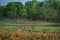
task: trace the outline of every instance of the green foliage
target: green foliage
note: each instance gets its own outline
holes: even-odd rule
[[[22,9],[22,15],[20,15],[24,18],[27,18],[28,14],[27,16],[27,10],[24,6]]]
[[[34,20],[38,19],[37,20],[39,19],[44,20],[60,20],[60,1],[54,0],[46,0],[42,2],[38,2],[37,0],[31,0],[33,1],[29,1],[24,4],[26,5],[24,5],[20,2],[11,2],[7,4],[3,9],[3,7],[1,8],[0,6],[0,17],[4,17],[3,16],[5,17],[6,16],[10,18],[22,18],[20,17],[25,18],[31,19]]]
[[[28,18],[31,19],[36,19],[38,15],[37,10],[37,6],[38,8],[37,4],[40,2],[34,1],[28,1],[27,3],[26,1],[25,7],[27,8],[28,14]]]
[[[60,20],[60,1],[58,1],[57,9],[58,13],[57,19]]]
[[[23,7],[22,3],[18,2],[11,2],[13,3],[8,3],[7,7],[6,5],[7,12],[9,16],[9,17],[16,18],[16,17],[20,17],[22,13],[22,9]]]
[[[0,18],[3,18],[3,6],[0,6]]]

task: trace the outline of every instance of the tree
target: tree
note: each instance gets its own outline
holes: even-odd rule
[[[39,4],[37,6],[37,10],[36,10],[38,14],[37,17],[42,20],[44,19],[45,13],[45,7],[44,2],[39,2]]]
[[[8,3],[8,5],[6,7],[7,13],[9,17],[9,18],[13,18],[20,17],[22,13],[22,11],[21,11],[23,7],[22,3],[20,2],[10,2],[12,3]]]
[[[29,1],[25,3],[25,6],[28,12],[27,11],[28,15],[28,18],[31,19],[36,19],[38,15],[37,10],[37,4],[38,4],[40,3],[35,0],[31,0],[33,1]]]
[[[0,18],[3,18],[3,9],[4,7],[0,5]]]
[[[58,17],[57,15],[57,21],[60,22],[60,1],[56,2],[59,4],[57,4],[57,8],[58,14],[57,13]]]
[[[27,10],[27,16],[28,14],[27,18],[30,19],[31,15],[30,12],[31,14],[31,8],[32,4],[31,1],[29,1],[25,3],[25,6]]]
[[[28,14],[27,16],[27,10],[24,6],[22,9],[22,14],[20,15],[24,18],[27,18]]]
[[[44,8],[45,13],[44,13],[46,21],[47,20],[56,20],[57,16],[57,12],[56,7],[57,9],[56,2],[55,0],[45,0],[45,10]],[[54,3],[55,3],[55,4],[54,5]],[[55,6],[55,7],[54,8],[54,6]]]

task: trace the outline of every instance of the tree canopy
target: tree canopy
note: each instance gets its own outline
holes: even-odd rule
[[[60,1],[54,0],[45,0],[41,2],[38,2],[37,0],[33,0],[31,1],[27,1],[24,6],[21,2],[11,2],[9,3],[5,6],[0,6],[0,18],[5,17],[5,16],[9,18],[25,18],[33,20],[37,20],[35,19],[39,20],[37,19],[44,20],[60,20]]]

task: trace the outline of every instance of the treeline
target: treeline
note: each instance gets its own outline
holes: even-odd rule
[[[11,18],[20,18],[18,19],[22,18],[25,18],[33,20],[39,20],[37,19],[41,20],[45,20],[50,21],[48,20],[57,21],[58,20],[59,22],[60,18],[60,1],[56,0],[45,0],[41,2],[39,2],[36,0],[31,0],[33,1],[29,1],[24,4],[26,5],[24,5],[20,2],[11,2],[6,5],[7,6],[1,6],[0,4],[0,18],[6,18],[4,17]]]

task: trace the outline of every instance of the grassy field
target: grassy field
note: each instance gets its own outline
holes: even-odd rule
[[[49,32],[50,31],[56,33],[60,33],[60,26],[56,25],[53,25],[53,23],[47,23],[43,22],[45,23],[33,22],[9,22],[1,21],[0,24],[0,29],[4,29],[10,31],[16,31],[18,27],[19,28],[23,30],[22,31],[26,32],[27,31],[30,29],[32,32]]]
[[[55,25],[54,23],[40,22],[30,22],[32,21],[26,22],[11,22],[1,21],[0,24],[0,40],[60,40],[60,26],[59,25]]]

